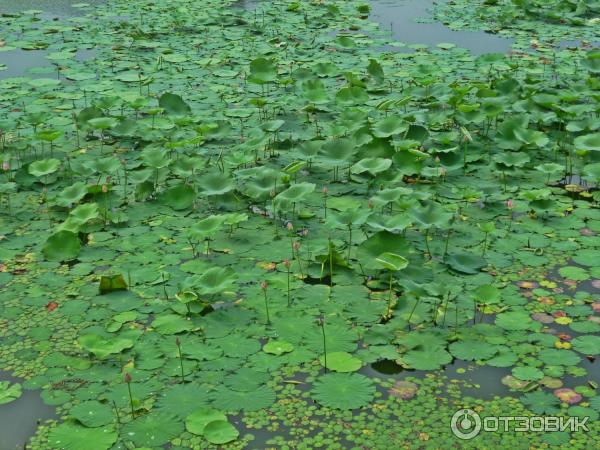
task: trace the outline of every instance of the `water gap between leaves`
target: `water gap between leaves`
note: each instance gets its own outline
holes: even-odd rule
[[[31,436],[35,434],[39,424],[50,419],[55,419],[58,417],[54,407],[45,404],[40,396],[41,390],[27,390],[23,389],[22,394],[14,400],[8,403],[0,405],[0,449],[7,450],[23,449]],[[17,383],[22,384],[23,380],[13,376],[8,372],[4,371],[0,371],[0,381],[8,381],[11,385]]]

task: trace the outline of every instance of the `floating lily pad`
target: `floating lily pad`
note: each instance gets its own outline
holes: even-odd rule
[[[311,393],[315,400],[327,407],[338,409],[355,409],[365,405],[372,399],[375,392],[374,384],[367,377],[357,374],[327,374],[320,377],[315,383]]]

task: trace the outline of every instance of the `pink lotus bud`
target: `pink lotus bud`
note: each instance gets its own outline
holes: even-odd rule
[[[293,249],[297,251],[298,249],[299,251],[300,246],[300,242],[298,241],[294,241],[292,245]]]
[[[287,259],[286,258],[283,262],[284,267],[289,268],[290,266],[290,261]]]
[[[294,228],[292,222],[288,222],[286,226],[287,230],[289,231],[293,231]]]
[[[2,164],[2,168],[4,171],[8,171],[10,168],[9,162],[8,161],[4,161]]]
[[[132,380],[132,376],[129,373],[125,373],[124,377],[124,381],[129,384],[129,382],[130,384]]]
[[[329,194],[328,193],[328,187],[326,186],[324,186],[322,190],[322,193],[325,195]]]
[[[266,281],[262,281],[260,284],[260,286],[262,290],[266,290],[268,286],[267,282]]]
[[[107,193],[108,189],[106,184],[103,184],[102,187],[102,191],[103,193]]]
[[[510,199],[506,201],[506,205],[509,210],[512,210],[513,208],[513,203],[512,199]]]
[[[434,160],[436,164],[439,164],[441,161],[439,157],[440,156],[436,156]]]
[[[440,176],[445,176],[446,174],[446,170],[443,166],[441,169],[440,167]]]

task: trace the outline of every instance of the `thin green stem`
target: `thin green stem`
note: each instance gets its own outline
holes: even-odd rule
[[[392,288],[393,278],[391,270],[389,273],[389,291],[387,309],[386,317],[389,318],[391,315],[391,310],[392,292]]]
[[[266,289],[264,289],[264,299],[266,312],[267,320],[267,325],[269,325],[271,324],[269,312],[268,301]]]
[[[429,233],[429,229],[428,227],[425,231],[425,244],[428,257],[429,261],[430,260],[432,259],[432,255],[430,250],[428,240]]]
[[[135,417],[134,405],[133,400],[130,384],[130,382],[127,383],[130,402],[132,419],[136,418]]]

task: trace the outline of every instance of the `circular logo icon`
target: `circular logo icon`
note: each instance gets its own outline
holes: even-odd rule
[[[479,415],[474,411],[470,409],[461,409],[452,416],[451,423],[451,429],[454,435],[460,439],[467,440],[471,439],[478,435],[481,430],[482,423]]]

